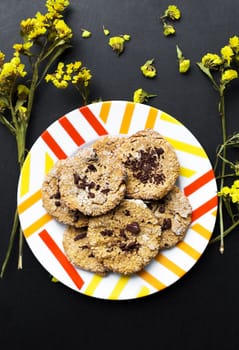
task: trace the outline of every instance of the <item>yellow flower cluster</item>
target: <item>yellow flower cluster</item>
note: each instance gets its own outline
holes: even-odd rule
[[[21,29],[21,33],[23,37],[25,42],[34,40],[44,35],[48,35],[48,38],[52,40],[52,41],[60,39],[69,40],[72,36],[72,32],[63,19],[61,19],[62,13],[69,4],[69,0],[47,0],[46,5],[48,12],[44,15],[39,12],[36,13],[35,17],[26,19],[21,21],[20,25]]]
[[[218,192],[218,196],[229,197],[233,203],[238,203],[239,205],[239,180],[235,180],[232,185],[231,187],[228,186],[224,186],[220,192]]]
[[[172,20],[179,20],[181,17],[181,13],[177,6],[173,5],[169,5],[164,14],[165,16],[170,18]]]
[[[2,63],[0,69],[0,90],[1,94],[5,94],[6,95],[9,89],[10,85],[11,85],[15,82],[17,78],[20,78],[24,77],[27,73],[25,70],[25,65],[21,63],[21,60],[19,55],[17,52],[15,55],[9,62],[3,63],[4,55],[1,51],[0,56],[0,60],[2,60]]]
[[[86,87],[88,86],[90,81],[92,77],[90,70],[84,67],[82,67],[82,62],[80,61],[75,61],[77,62],[66,64],[66,66],[63,62],[59,62],[56,71],[52,74],[47,74],[45,78],[46,82],[52,82],[55,87],[58,88],[63,89],[67,88],[70,82],[74,85],[80,85]]]
[[[220,55],[213,53],[208,53],[203,56],[198,66],[204,67],[208,70],[216,71],[220,70],[221,74],[221,82],[224,86],[230,82],[238,77],[238,71],[234,68],[237,67],[233,64],[238,61],[239,57],[238,55],[239,51],[239,36],[234,36],[229,38],[228,44],[221,48]],[[207,74],[211,80],[212,78],[208,72]]]

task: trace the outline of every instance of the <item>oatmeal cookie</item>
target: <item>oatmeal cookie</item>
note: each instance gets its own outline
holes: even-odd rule
[[[175,183],[179,175],[179,162],[176,154],[173,148],[167,140],[162,135],[155,131],[150,129],[146,129],[138,132],[124,140],[124,142],[119,149],[119,153],[122,161],[127,170],[127,182],[126,195],[128,198],[143,199],[159,199],[165,196],[171,189]]]
[[[118,149],[123,143],[125,138],[123,137],[106,135],[101,137],[96,141],[93,143],[91,147],[97,152],[95,153],[99,153],[103,156],[110,157],[114,157],[115,153]]]
[[[160,249],[165,248],[170,248],[174,246],[185,237],[186,232],[190,224],[191,220],[192,208],[188,199],[180,189],[175,185],[172,190],[162,199],[158,201],[152,201],[147,204],[159,221],[162,231],[162,238],[160,244]]]
[[[87,226],[88,222],[88,217],[79,212],[79,210],[75,209],[70,209],[65,203],[62,199],[62,197],[59,186],[60,176],[61,178],[61,172],[68,160],[60,160],[56,162],[56,163],[50,171],[46,176],[42,185],[42,190],[41,188],[42,196],[42,202],[43,206],[48,213],[57,220],[62,223],[75,226],[76,227],[82,227]]]
[[[156,217],[141,200],[123,200],[118,207],[106,214],[95,218],[90,218],[88,229],[88,237],[93,254],[101,261],[105,267],[112,271],[126,275],[139,271],[143,268],[158,254],[161,235],[161,230]]]
[[[62,198],[69,207],[73,210],[78,210],[87,216],[95,216],[103,214],[109,211],[119,204],[124,197],[126,189],[126,172],[124,166],[115,158],[114,163],[110,157],[106,157],[101,155],[99,151],[98,153],[91,147],[80,149],[73,158],[73,162],[66,162],[65,166],[62,170],[59,185]]]
[[[65,231],[63,235],[63,247],[66,255],[71,263],[76,266],[82,269],[93,272],[100,275],[106,275],[107,270],[100,261],[96,259],[90,247],[87,235],[87,228],[76,228],[69,226]]]

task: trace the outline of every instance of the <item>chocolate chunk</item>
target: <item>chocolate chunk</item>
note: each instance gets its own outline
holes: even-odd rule
[[[76,173],[73,174],[74,180],[74,184],[77,185],[80,179],[80,176]]]
[[[120,237],[121,237],[125,239],[128,239],[127,235],[125,234],[125,230],[124,229],[120,229],[120,235],[119,233]]]
[[[124,212],[125,217],[126,216],[130,216],[130,211],[126,209]]]
[[[163,232],[165,230],[171,229],[172,223],[170,218],[165,218],[163,221],[162,228],[161,226]]]
[[[126,225],[126,230],[132,233],[133,234],[138,234],[140,231],[140,227],[138,223],[137,222],[133,222],[131,223]]]
[[[81,232],[83,233],[79,233],[74,239],[74,241],[76,241],[84,238],[88,235],[87,234],[86,232]]]
[[[61,202],[59,201],[55,201],[55,205],[56,207],[60,207],[61,206]]]
[[[95,194],[91,192],[89,192],[88,195],[89,198],[95,198]]]
[[[126,243],[122,243],[121,242],[120,247],[122,251],[127,251],[138,250],[140,246],[140,244],[135,242],[131,242],[127,244]]]
[[[102,236],[112,236],[113,232],[114,231],[106,229],[100,232]]]
[[[165,211],[165,207],[164,206],[160,206],[159,208],[159,212],[162,213],[166,212]]]
[[[108,194],[110,191],[110,189],[103,189],[100,191],[104,194]]]
[[[97,171],[96,167],[92,164],[90,164],[87,169],[90,171],[96,172]]]

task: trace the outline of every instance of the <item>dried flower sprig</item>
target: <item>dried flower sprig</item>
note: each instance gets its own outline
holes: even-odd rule
[[[46,75],[51,66],[61,55],[65,50],[71,46],[70,42],[73,34],[71,29],[66,23],[63,18],[63,12],[69,5],[69,0],[46,0],[47,13],[43,14],[37,11],[35,17],[22,20],[20,24],[20,33],[23,41],[14,45],[14,51],[12,59],[6,63],[4,54],[0,51],[0,121],[16,139],[19,169],[21,169],[26,155],[26,138],[29,122],[31,117],[35,94],[37,88]],[[2,265],[0,277],[3,277],[8,262],[10,257],[15,237],[18,231],[19,221],[17,210],[16,209],[6,255]],[[18,268],[22,269],[22,263],[23,235],[21,229],[19,231],[19,245]],[[24,59],[27,63],[22,63]]]
[[[109,38],[108,44],[113,50],[114,51],[118,54],[118,56],[122,54],[124,50],[125,46],[125,42],[130,40],[131,38],[132,37],[128,34],[123,34],[125,35],[114,36]],[[105,30],[104,33],[106,33]]]
[[[188,72],[190,68],[191,62],[189,61],[191,60],[184,57],[182,52],[178,45],[176,45],[177,59],[178,59],[179,71],[182,74],[184,74]]]
[[[77,89],[81,96],[83,101],[84,105],[88,104],[89,90],[89,84],[92,78],[91,71],[87,68],[83,66],[81,61],[75,61],[74,63],[70,63],[65,65],[63,62],[59,62],[56,71],[52,74],[47,74],[45,78],[46,82],[52,82],[55,87],[61,89],[66,89],[70,84]]]
[[[155,94],[151,94],[147,92],[141,88],[140,88],[136,90],[135,89],[133,96],[133,102],[139,103],[143,103],[147,102],[149,98],[152,98],[158,96]]]
[[[170,36],[175,34],[176,32],[176,31],[175,27],[171,24],[168,23],[168,20],[175,21],[179,20],[181,17],[181,12],[177,6],[175,5],[169,5],[167,9],[166,9],[164,13],[160,18],[161,21],[163,25],[163,34],[166,36]]]
[[[154,63],[154,59],[149,59],[151,60],[147,60],[140,68],[141,71],[144,76],[148,78],[152,78],[156,77],[157,73],[157,70],[154,64],[152,63]]]
[[[220,54],[208,53],[204,55],[198,65],[201,70],[210,80],[213,86],[219,95],[219,105],[218,109],[221,121],[222,139],[222,143],[217,152],[216,164],[214,169],[216,173],[219,186],[219,190],[218,194],[219,200],[219,219],[220,235],[210,240],[213,242],[220,240],[220,246],[219,250],[222,255],[224,251],[224,237],[235,229],[239,224],[239,208],[237,195],[239,190],[237,184],[239,174],[238,167],[238,162],[233,162],[229,160],[228,153],[229,148],[239,146],[239,133],[237,132],[231,137],[227,136],[227,131],[225,107],[225,92],[233,80],[238,78],[239,68],[238,64],[239,42],[239,36],[234,36],[229,39],[229,43],[220,49]],[[230,222],[229,227],[225,228],[224,219],[226,213],[228,215]],[[229,178],[233,180],[231,187],[225,186],[225,180]]]

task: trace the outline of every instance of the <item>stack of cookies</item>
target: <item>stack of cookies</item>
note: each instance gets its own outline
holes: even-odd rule
[[[127,275],[140,271],[163,249],[175,246],[185,235],[191,220],[192,208],[187,198],[175,184],[179,175],[180,166],[175,151],[167,140],[160,133],[147,128],[128,137],[103,136],[90,146],[79,149],[76,154],[64,160],[59,160],[47,175],[42,186],[42,197],[43,205],[47,212],[60,222],[67,225],[63,238],[63,245],[66,255],[71,262],[78,267],[102,275],[112,271]]]

